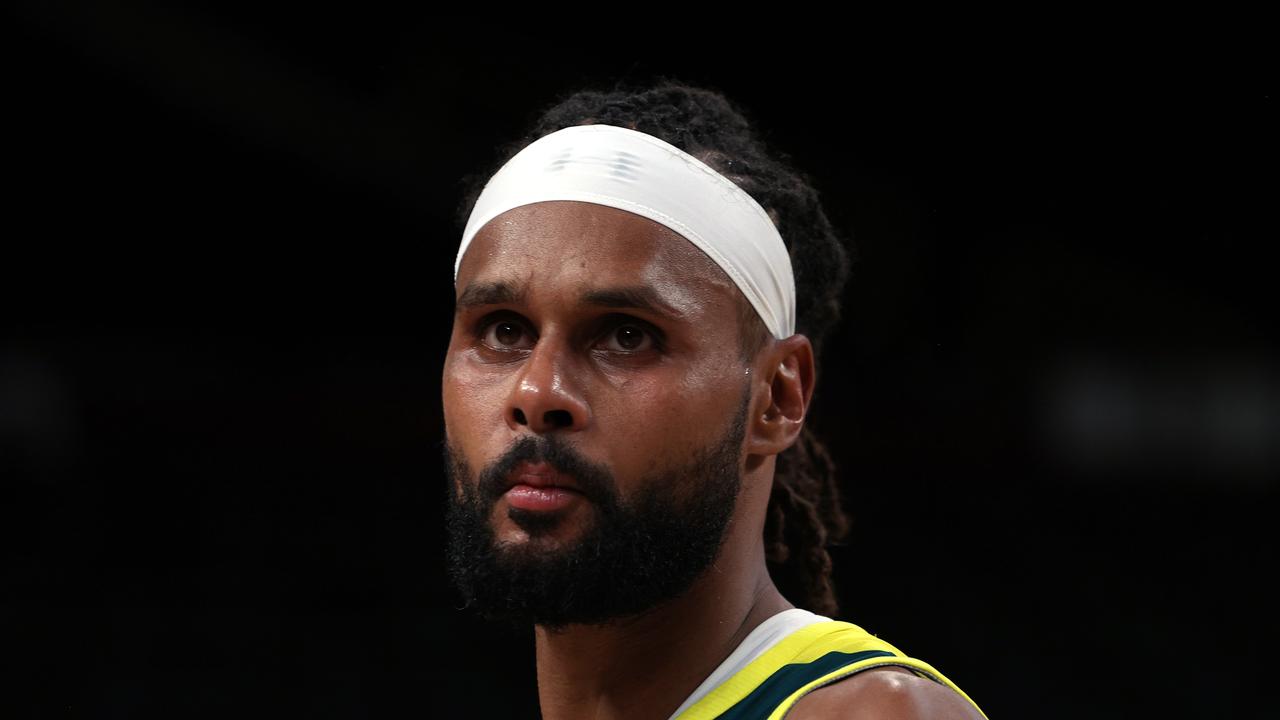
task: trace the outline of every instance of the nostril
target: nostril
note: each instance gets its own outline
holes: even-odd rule
[[[544,416],[548,425],[563,427],[571,426],[573,421],[571,414],[565,410],[555,410],[547,412]]]
[[[523,425],[527,425],[527,421],[521,409],[517,408],[513,411],[516,422]]]

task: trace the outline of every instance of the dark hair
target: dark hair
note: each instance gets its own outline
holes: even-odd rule
[[[583,89],[559,98],[539,114],[527,136],[498,148],[498,160],[487,171],[463,177],[464,193],[455,222],[463,228],[485,183],[503,164],[534,140],[565,127],[600,123],[626,127],[658,137],[708,164],[752,196],[768,213],[788,247],[797,289],[797,331],[808,337],[818,358],[826,335],[840,321],[840,300],[854,254],[851,244],[836,231],[825,214],[812,179],[791,165],[787,153],[769,152],[744,111],[715,90],[662,77],[651,84],[636,87],[620,82],[610,89]],[[840,612],[831,580],[831,560],[826,548],[843,539],[849,528],[831,456],[806,423],[796,443],[778,456],[764,532],[768,568],[781,593],[796,604],[823,615],[834,616]],[[751,362],[772,336],[745,296],[739,298],[740,352],[745,363]]]

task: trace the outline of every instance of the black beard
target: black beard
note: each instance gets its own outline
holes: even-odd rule
[[[728,432],[718,443],[699,452],[684,466],[644,479],[631,502],[622,503],[610,472],[579,457],[559,434],[525,435],[474,482],[468,465],[445,441],[443,445],[447,476],[447,559],[451,578],[468,605],[483,617],[526,627],[530,622],[557,632],[570,624],[599,624],[640,613],[684,594],[715,560],[732,516],[741,483],[740,458],[750,394],[750,385]],[[490,520],[494,506],[504,490],[502,480],[519,461],[546,461],[575,480],[590,504],[594,519],[570,547],[549,550],[537,540],[563,520],[559,515],[509,508],[507,516],[529,534],[529,540],[518,546],[497,544]]]

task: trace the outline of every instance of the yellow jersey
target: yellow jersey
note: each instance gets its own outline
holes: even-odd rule
[[[972,699],[934,667],[923,661],[908,656],[854,624],[834,620],[796,608],[775,615],[757,627],[684,703],[672,716],[671,720],[781,720],[798,700],[810,691],[868,669],[887,666],[898,666],[951,688],[985,715]]]

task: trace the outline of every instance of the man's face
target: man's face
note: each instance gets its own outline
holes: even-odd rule
[[[687,240],[658,223],[622,210],[580,202],[552,201],[512,209],[485,226],[474,238],[457,273],[458,309],[443,372],[450,570],[469,603],[486,615],[555,627],[574,622],[595,623],[640,612],[681,593],[712,563],[734,514],[751,399],[749,378],[739,356],[738,290],[723,271]],[[575,490],[529,489],[548,480]]]

